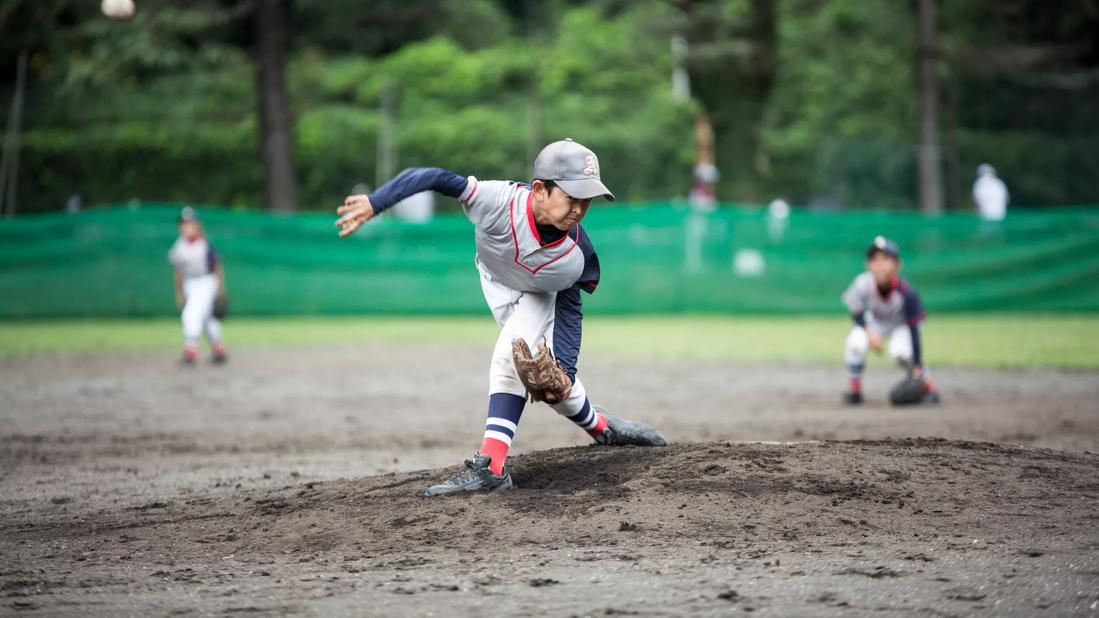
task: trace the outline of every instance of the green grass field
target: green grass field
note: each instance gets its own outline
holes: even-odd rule
[[[849,321],[843,316],[811,317],[693,316],[629,317],[595,316],[585,320],[584,353],[618,358],[679,359],[748,362],[765,361],[839,363]],[[925,357],[935,366],[1099,368],[1099,315],[1001,315],[939,315],[931,317],[924,330]],[[490,344],[496,338],[496,325],[487,317],[419,318],[358,318],[292,317],[284,318],[233,318],[225,324],[229,347],[324,345],[378,342],[441,342]],[[181,344],[178,319],[157,319],[0,322],[0,355],[64,354],[137,350],[173,350]]]

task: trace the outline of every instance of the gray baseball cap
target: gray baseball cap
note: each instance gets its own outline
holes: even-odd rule
[[[552,180],[569,195],[578,199],[589,199],[602,196],[611,202],[616,198],[601,181],[599,163],[594,152],[569,138],[549,144],[541,150],[535,160],[532,179]]]
[[[877,253],[883,253],[898,260],[900,259],[900,254],[899,247],[896,242],[879,234],[867,248],[867,260],[871,258]]]
[[[199,219],[197,212],[190,206],[185,206],[187,207],[182,208],[179,215],[178,220],[181,224],[183,222],[198,221]]]

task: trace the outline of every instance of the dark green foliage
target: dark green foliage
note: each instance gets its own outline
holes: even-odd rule
[[[623,201],[683,197],[689,189],[693,151],[691,125],[696,105],[708,109],[718,133],[719,197],[726,201],[765,201],[779,195],[799,204],[819,199],[849,207],[903,208],[915,205],[914,17],[908,4],[882,0],[692,0],[687,22],[677,6],[667,0],[522,2],[518,0],[293,0],[294,43],[288,70],[302,208],[329,208],[359,181],[375,185],[380,100],[387,89],[395,95],[395,146],[398,166],[441,165],[462,173],[526,180],[532,155],[547,141],[570,136],[600,152],[606,180]],[[133,21],[118,24],[102,18],[92,0],[0,0],[0,111],[6,118],[17,52],[29,48],[31,63],[20,180],[20,212],[59,209],[73,192],[100,204],[137,198],[261,206],[263,191],[256,133],[250,4],[242,0],[141,0]],[[1015,204],[1042,205],[1095,202],[1099,169],[1099,45],[1099,1],[961,0],[942,3],[944,106],[944,161],[957,163],[954,209],[965,209],[976,164],[993,162],[1008,184]],[[690,33],[694,102],[672,100],[670,36],[680,26]]]

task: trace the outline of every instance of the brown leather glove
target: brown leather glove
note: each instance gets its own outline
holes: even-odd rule
[[[553,404],[566,400],[571,391],[572,383],[567,373],[559,364],[543,340],[538,346],[538,357],[533,357],[528,345],[523,338],[512,339],[513,360],[519,378],[526,388],[531,401],[543,401]]]

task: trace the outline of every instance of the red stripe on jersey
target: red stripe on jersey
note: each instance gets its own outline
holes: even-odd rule
[[[464,200],[461,201],[468,205],[474,197],[478,189],[478,182],[474,177],[473,181],[473,188],[468,197]]]
[[[574,244],[560,255],[533,269],[521,263],[519,259],[520,252],[514,218],[515,204],[514,197],[512,201],[509,205],[509,215],[512,234],[515,248],[514,263],[534,275],[543,268],[564,257],[577,247],[578,243],[574,240]],[[530,198],[528,195],[528,219],[532,227],[531,228],[536,238],[539,238],[536,230],[533,226],[533,216],[530,207]],[[567,235],[561,239],[569,238]]]
[[[537,229],[532,207],[533,191],[529,191],[528,194],[528,198],[526,202],[526,213],[530,230],[536,241],[541,245],[541,236]]]

